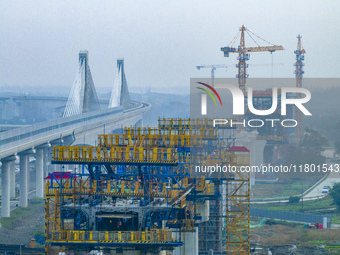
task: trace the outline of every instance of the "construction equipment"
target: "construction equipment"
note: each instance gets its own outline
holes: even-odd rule
[[[239,31],[227,47],[222,47],[221,49],[224,53],[224,57],[229,57],[229,53],[238,53],[239,55],[237,59],[239,60],[237,67],[238,67],[238,72],[237,76],[239,84],[239,88],[245,93],[245,89],[246,79],[248,76],[246,70],[249,66],[245,62],[249,60],[249,53],[256,52],[273,52],[279,50],[284,50],[283,45],[275,45],[263,39],[255,34],[249,30],[243,25],[242,26]],[[249,36],[258,46],[256,47],[245,47],[245,31]],[[268,46],[260,46],[253,37],[254,36],[271,45]],[[240,43],[238,47],[234,49],[233,45],[237,39],[240,34]]]
[[[295,72],[296,78],[296,87],[301,88],[302,86],[302,81],[304,72],[303,70],[304,62],[303,64],[304,58],[304,53],[306,52],[302,47],[301,42],[301,38],[300,33],[297,37],[298,39],[297,48],[298,49],[293,52],[296,56],[296,62],[294,65],[296,68],[294,74]],[[303,137],[303,116],[301,111],[296,108],[296,114],[298,125],[296,131],[296,135],[300,140],[301,141]],[[301,99],[301,93],[297,93],[296,97]]]
[[[217,64],[215,65],[204,65],[196,66],[196,67],[199,71],[202,68],[211,68],[211,86],[214,87],[215,74],[215,70],[218,68],[223,68],[227,69],[227,68],[232,66],[233,65]],[[249,64],[248,66],[254,67],[271,66],[283,66],[283,63],[279,63],[273,64],[273,63],[271,64]],[[237,64],[236,67],[238,66]]]
[[[123,135],[103,134],[99,135],[98,146],[54,146],[52,164],[79,166],[72,172],[64,171],[52,173],[46,178],[45,211],[46,249],[47,254],[55,254],[62,250],[67,254],[80,251],[103,250],[111,250],[116,253],[135,254],[170,252],[178,248],[182,254],[194,254],[195,244],[190,241],[199,230],[199,223],[209,220],[208,200],[215,201],[215,208],[222,208],[213,215],[219,218],[214,224],[220,229],[215,235],[219,237],[214,248],[226,251],[231,254],[249,253],[249,174],[234,172],[215,172],[209,173],[197,171],[197,167],[220,165],[223,169],[229,167],[236,169],[249,165],[249,152],[245,147],[234,147],[235,138],[221,136],[223,129],[231,129],[227,124],[214,128],[211,119],[159,119],[158,128],[124,128]],[[227,241],[221,246],[216,246],[222,239]]]
[[[199,71],[202,68],[211,68],[211,86],[214,87],[215,71],[218,68],[227,68],[227,66],[223,64],[218,64],[214,65],[204,65],[196,66],[196,67]]]

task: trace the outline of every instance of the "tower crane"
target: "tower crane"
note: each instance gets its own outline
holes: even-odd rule
[[[211,86],[214,87],[215,69],[216,70],[218,68],[227,68],[227,65],[221,64],[217,64],[213,65],[204,65],[196,66],[199,71],[202,68],[211,68]]]
[[[304,72],[303,70],[304,62],[303,64],[304,58],[304,53],[306,52],[302,47],[301,42],[301,38],[300,33],[297,37],[298,39],[297,48],[298,49],[294,51],[294,54],[296,54],[296,63],[293,65],[296,67],[294,72],[296,76],[296,87],[301,88],[302,86],[302,80]],[[301,111],[296,109],[296,115],[298,123],[298,124],[296,132],[297,137],[301,140],[303,136],[303,118],[302,113]],[[301,93],[297,93],[296,97],[301,99]]]
[[[218,68],[227,68],[232,66],[234,65],[217,64],[215,65],[204,65],[196,66],[196,67],[199,71],[202,68],[211,68],[211,86],[214,87],[215,70]],[[276,64],[250,64],[250,66],[255,67],[267,66],[271,65],[271,66],[275,65],[276,66],[281,65],[282,67],[283,63],[278,63]],[[235,66],[238,67],[238,65]]]
[[[239,31],[227,47],[222,47],[221,49],[224,53],[224,57],[229,57],[229,53],[238,53],[239,55],[237,59],[239,60],[237,67],[238,67],[238,73],[236,78],[238,78],[239,87],[245,94],[245,89],[246,79],[248,76],[246,70],[248,66],[245,62],[249,60],[249,53],[256,52],[267,52],[265,51],[272,52],[279,50],[284,50],[283,45],[275,45],[263,39],[255,34],[249,30],[243,25],[242,26]],[[247,33],[252,40],[257,44],[257,47],[245,47],[245,33]],[[271,45],[268,46],[261,46],[254,40],[253,36],[258,38]],[[239,36],[240,34],[240,43],[238,47],[234,49],[233,45]]]

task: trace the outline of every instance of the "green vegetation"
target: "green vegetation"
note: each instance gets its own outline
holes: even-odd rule
[[[311,240],[306,242],[309,244],[322,244],[326,243],[326,240]]]
[[[340,141],[340,134],[339,130],[340,122],[340,115],[339,108],[334,106],[334,102],[339,102],[340,87],[333,87],[331,88],[311,88],[312,95],[318,95],[313,97],[313,104],[308,105],[308,109],[312,114],[314,116],[304,118],[304,126],[310,128],[317,129],[321,134],[325,136],[331,141]]]
[[[25,215],[33,211],[42,206],[44,202],[43,201],[42,199],[35,198],[31,200],[30,200],[27,208],[18,207],[11,211],[11,217],[9,218],[1,218],[1,223],[2,227],[4,227],[8,226],[13,222],[21,218]]]
[[[340,224],[340,215],[333,216],[332,214],[332,224]]]
[[[34,236],[44,236],[45,234],[44,229],[45,225],[43,224],[39,226],[37,226],[37,227],[33,233]]]
[[[252,188],[253,197],[258,198],[283,197],[287,197],[294,196],[298,196],[316,183],[320,178],[300,178],[302,179],[294,178],[290,179],[286,178],[282,178],[277,181],[270,183],[256,183]]]
[[[336,141],[334,142],[335,152],[336,154],[340,155],[340,141]]]
[[[302,204],[301,200],[300,202],[296,204],[286,203],[278,203],[258,204],[254,204],[251,206],[258,208],[262,208],[276,210],[293,211],[300,212],[298,211],[308,212],[319,211],[324,209],[335,208],[332,204],[332,199],[328,197],[325,198],[317,200],[304,201],[303,204],[303,210],[302,208]],[[321,213],[323,213],[322,210]]]
[[[340,207],[340,183],[336,183],[336,185],[335,183],[329,193],[333,200],[333,205],[336,205],[339,211]]]
[[[328,141],[326,137],[320,134],[317,130],[313,129],[309,129],[307,128],[301,144],[302,147],[308,150],[311,150],[317,152],[321,152],[323,149],[323,147],[328,145]]]
[[[320,134],[317,130],[311,129],[306,129],[303,139],[299,146],[294,145],[290,144],[284,145],[279,147],[279,153],[281,156],[281,161],[286,165],[295,165],[297,166],[305,164],[313,164],[320,165],[325,163],[326,158],[320,154],[323,151],[324,147],[328,145],[328,141],[326,137]],[[317,171],[313,172],[309,172],[307,177],[307,173],[300,173],[300,171],[295,172],[290,172],[287,178],[322,178],[325,174]],[[282,173],[277,175],[279,177],[287,177],[287,174]]]
[[[299,203],[300,199],[300,197],[294,196],[290,196],[289,199],[289,203],[294,204]]]
[[[307,244],[333,244],[337,243],[340,238],[340,231],[337,229],[321,229],[317,230],[311,229],[301,229],[299,232],[299,240],[306,243]]]
[[[257,227],[251,229],[251,235],[253,239],[258,238],[263,245],[278,246],[290,244],[296,244],[301,247],[303,246],[308,247],[315,247],[321,245],[331,245],[333,246],[338,244],[338,240],[340,240],[340,229],[314,229],[304,228],[303,225],[297,224],[296,223],[282,224],[281,222],[277,222],[277,224],[270,225],[266,224],[259,228]]]
[[[295,228],[296,227],[303,227],[304,224],[302,223],[291,222],[287,221],[283,221],[279,220],[269,219],[268,221],[267,219],[267,224],[270,225],[277,225],[290,226]]]

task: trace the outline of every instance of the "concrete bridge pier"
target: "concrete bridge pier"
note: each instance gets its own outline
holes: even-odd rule
[[[41,198],[43,198],[44,194],[44,150],[43,148],[39,148],[36,152],[36,197]]]
[[[1,196],[2,194],[1,201],[1,216],[4,217],[10,217],[10,167],[12,162],[8,160],[3,160],[2,163],[2,169],[1,188]]]
[[[196,232],[186,232],[182,233],[183,238],[182,242],[183,240],[184,245],[182,246],[181,247],[181,254],[187,254],[198,255],[198,229],[196,226],[195,231]]]
[[[44,165],[44,178],[48,176],[48,171],[49,165],[48,158],[49,148],[51,147],[47,147],[43,149]]]
[[[11,199],[15,198],[16,183],[15,176],[15,160],[13,160],[12,162],[11,160],[10,171],[10,197]]]
[[[143,119],[140,119],[140,120],[136,122],[135,127],[143,127]]]
[[[44,177],[48,176],[47,169],[47,159],[48,149],[52,146],[49,142],[36,147],[36,152],[35,156],[36,160],[36,170],[35,168],[36,174],[35,188],[36,190],[36,197],[41,198],[45,197],[44,196]]]
[[[19,205],[22,207],[27,207],[28,205],[28,201],[29,181],[29,173],[30,175],[29,168],[29,155],[36,153],[36,150],[33,148],[28,150],[24,151],[19,154],[20,158],[20,198]]]
[[[259,166],[264,163],[264,149],[267,143],[267,141],[265,140],[257,140],[255,146],[256,146],[255,155],[255,165]]]
[[[50,150],[49,151],[47,157],[47,175],[45,176],[50,175],[48,174],[54,172],[58,171],[56,169],[56,165],[54,165],[51,163],[52,159],[52,149]],[[53,144],[52,147],[53,148]]]
[[[26,154],[20,154],[20,200],[19,205],[22,207],[27,207],[28,205],[28,181],[28,174],[29,156]]]

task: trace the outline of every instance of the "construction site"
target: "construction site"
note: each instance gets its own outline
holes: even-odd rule
[[[52,164],[60,165],[60,171],[52,173],[45,179],[45,249],[47,254],[79,254],[91,252],[97,254],[171,254],[175,255],[192,254],[210,255],[215,254],[250,254],[250,198],[251,178],[250,173],[239,171],[241,167],[251,165],[251,151],[236,140],[241,130],[228,124],[214,126],[212,118],[159,118],[157,127],[124,127],[122,134],[98,134],[97,146],[54,146]],[[252,52],[272,52],[285,49],[280,45],[260,46],[253,37],[264,40],[242,26],[228,47],[221,48],[226,58],[231,53],[238,53],[238,85],[247,98],[245,89],[249,56]],[[251,128],[243,132],[243,137],[255,130],[258,134],[255,139],[266,141],[273,149],[273,158],[275,162],[275,151],[278,145],[288,142],[290,138],[300,139],[302,135],[302,114],[290,108],[287,115],[298,117],[299,129],[288,132],[283,128],[264,127],[260,129]],[[253,100],[256,110],[266,110],[272,106],[272,92],[267,90],[253,92]],[[296,87],[302,87],[303,53],[299,34],[296,55]],[[216,165],[236,170],[216,173],[198,172],[195,166],[211,166]],[[197,68],[212,68],[211,84],[204,84],[214,91],[214,70],[222,65],[197,66]],[[246,47],[245,42],[246,33],[256,42],[257,47]],[[239,121],[253,117],[247,108],[246,116],[233,119]],[[282,118],[277,109],[271,116],[277,119]],[[232,47],[238,37],[240,42],[238,47]]]
[[[159,126],[155,128],[124,128],[124,134],[116,135],[98,135],[99,143],[97,147],[55,146],[53,150],[53,163],[66,165],[79,165],[76,171],[52,173],[46,180],[46,214],[45,218],[46,234],[46,253],[51,254],[62,251],[89,251],[93,249],[108,250],[116,254],[190,254],[194,251],[198,252],[198,247],[207,254],[211,248],[217,250],[216,254],[236,254],[240,252],[249,253],[249,175],[241,173],[227,173],[222,176],[202,176],[194,173],[193,165],[214,164],[232,165],[237,167],[249,164],[249,151],[244,147],[234,146],[234,140],[223,136],[223,132],[228,126],[217,129],[212,127],[212,121],[207,119],[159,119]]]
[[[229,1],[138,1],[92,0],[54,1],[0,1],[3,19],[1,24],[0,101],[0,255],[301,255],[340,255],[340,104],[339,53],[336,46],[340,41],[337,31],[340,24],[340,1],[244,1],[240,3]]]

